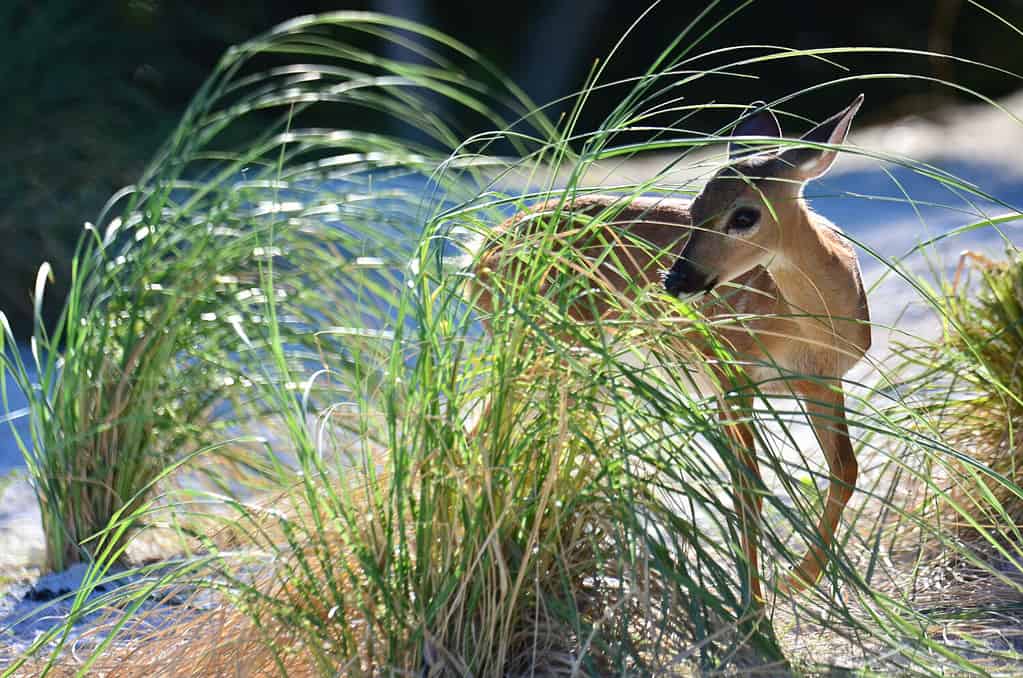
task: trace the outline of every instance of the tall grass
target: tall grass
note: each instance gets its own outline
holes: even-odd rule
[[[21,441],[43,510],[52,567],[89,555],[98,581],[141,527],[167,524],[190,536],[181,558],[121,595],[133,611],[151,594],[187,585],[212,590],[220,610],[188,613],[172,629],[133,649],[106,638],[79,665],[62,658],[69,626],[44,635],[9,670],[129,671],[181,675],[356,675],[386,672],[428,675],[586,675],[825,670],[834,647],[846,647],[866,670],[983,672],[989,657],[950,646],[933,629],[948,622],[947,610],[918,604],[921,544],[963,554],[1018,594],[1017,580],[988,566],[911,501],[913,489],[969,519],[970,513],[934,477],[933,466],[960,464],[1018,494],[1018,487],[957,450],[902,383],[850,383],[849,418],[861,429],[865,480],[822,583],[803,597],[773,596],[767,609],[751,604],[728,477],[744,472],[712,405],[692,391],[686,371],[673,368],[687,332],[713,337],[713,327],[683,306],[678,326],[667,327],[643,304],[624,303],[614,339],[566,315],[571,286],[552,296],[537,293],[550,271],[583,271],[572,283],[585,289],[597,282],[551,237],[540,237],[522,261],[523,274],[483,327],[467,291],[466,241],[485,236],[510,213],[533,201],[591,191],[588,178],[608,164],[654,149],[673,153],[651,180],[614,186],[624,199],[640,194],[690,195],[699,183],[677,184],[679,163],[699,174],[713,167],[695,151],[722,138],[676,130],[706,107],[677,99],[692,83],[784,58],[839,59],[844,50],[698,53],[702,24],[696,23],[639,78],[607,84],[599,67],[558,126],[472,50],[428,28],[376,14],[336,13],[294,20],[228,52],[148,171],[87,231],[79,250],[72,293],[54,337],[38,329],[33,343],[41,384],[34,388],[14,351],[4,352],[32,407],[32,440]],[[763,488],[765,576],[774,582],[813,539],[821,499],[816,448],[792,454],[801,407],[785,399],[754,402],[759,459],[773,480]],[[621,103],[596,132],[575,129],[577,113],[598,86],[621,89]],[[433,110],[438,100],[473,111],[493,132],[467,138]],[[396,125],[367,132],[343,127],[350,108],[369,108]],[[388,60],[358,47],[368,34],[408,48],[410,59]],[[966,195],[982,191],[919,163],[893,159]],[[896,261],[889,271],[908,280],[940,311],[939,298]],[[69,623],[112,601],[79,596]],[[232,131],[255,116],[263,132],[239,143]],[[409,124],[430,141],[417,144],[397,136]],[[241,492],[253,477],[264,483],[256,494]],[[800,646],[810,633],[829,649]],[[841,87],[865,73],[817,85]],[[195,485],[197,469],[214,485]],[[113,630],[126,634],[131,615]]]
[[[346,370],[345,348],[329,334],[314,334],[338,303],[374,305],[360,282],[377,275],[374,287],[386,287],[390,279],[366,269],[359,261],[379,259],[397,264],[394,242],[414,242],[415,234],[393,226],[386,241],[370,231],[391,220],[403,202],[419,203],[398,187],[379,192],[392,204],[361,202],[362,183],[387,180],[367,171],[391,167],[395,176],[438,165],[440,156],[429,158],[385,135],[351,135],[316,129],[289,130],[286,120],[308,106],[307,74],[283,66],[236,83],[232,76],[237,64],[266,49],[256,45],[227,57],[139,184],[117,195],[101,216],[102,228],[88,226],[76,254],[69,297],[54,336],[47,335],[41,316],[46,269],[41,270],[35,297],[37,324],[31,347],[40,385],[31,384],[17,350],[6,355],[32,410],[32,440],[19,440],[39,497],[47,543],[47,566],[57,570],[80,559],[82,542],[105,527],[113,515],[145,499],[139,495],[181,451],[205,445],[257,420],[264,406],[252,381],[252,366],[262,359],[264,341],[244,347],[237,341],[241,327],[266,323],[264,292],[288,299],[288,314],[275,329],[289,345],[289,362],[299,362],[337,356],[334,369]],[[357,75],[343,70],[320,72],[319,87],[333,79],[336,91],[356,90],[355,102],[371,107],[409,106],[419,96],[405,94],[399,82],[387,90],[379,86],[380,74]],[[223,155],[225,129],[271,106],[282,108],[281,118],[241,153]],[[260,472],[258,456],[221,447],[218,461]],[[281,252],[287,252],[287,266],[279,268],[272,291],[262,288],[260,268]],[[357,300],[337,284],[326,297],[323,282],[339,276],[365,296]],[[275,50],[287,53],[312,36],[290,37],[285,32]],[[438,88],[446,86],[444,73],[422,67]],[[219,484],[230,482],[221,463],[212,475]],[[363,101],[357,90],[375,87],[381,92]],[[332,166],[325,152],[350,151]],[[350,231],[330,224],[343,219]],[[109,218],[121,210],[125,218]]]

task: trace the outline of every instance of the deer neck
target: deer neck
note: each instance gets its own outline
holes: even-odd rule
[[[781,234],[779,250],[767,265],[784,299],[795,313],[826,314],[832,312],[829,301],[833,287],[831,280],[834,276],[836,259],[832,238],[821,230],[827,227],[816,224],[809,208],[800,196],[794,218],[786,220]]]

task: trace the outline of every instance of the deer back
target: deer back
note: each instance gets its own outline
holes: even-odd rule
[[[528,273],[537,274],[534,253],[546,250],[545,270],[539,272],[538,294],[554,295],[561,285],[571,284],[566,314],[575,321],[588,322],[615,320],[639,300],[646,317],[660,322],[665,332],[681,321],[669,299],[663,293],[661,278],[683,247],[691,231],[690,200],[653,197],[627,198],[609,195],[591,195],[568,202],[556,200],[545,201],[504,221],[497,229],[477,263],[475,290],[477,302],[484,311],[493,312],[496,307],[494,295],[509,291]],[[760,353],[763,343],[753,335],[761,331],[768,337],[793,331],[781,317],[786,309],[771,274],[760,266],[742,274],[721,288],[718,300],[705,297],[698,309],[713,322],[720,322],[720,335],[736,354]]]

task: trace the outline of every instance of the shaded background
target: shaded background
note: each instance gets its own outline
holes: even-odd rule
[[[63,294],[73,247],[84,221],[93,219],[109,195],[136,178],[224,50],[286,19],[309,12],[368,9],[411,18],[453,35],[491,59],[540,104],[578,91],[596,59],[603,59],[647,4],[616,0],[548,0],[493,3],[444,0],[378,0],[367,2],[230,2],[203,0],[48,0],[5,0],[0,6],[0,71],[4,88],[4,123],[0,128],[0,237],[0,304],[22,337],[31,331],[30,292],[38,266],[44,260],[54,264],[56,280],[50,294]],[[697,36],[719,20],[728,20],[694,49],[698,52],[744,44],[779,45],[801,49],[837,46],[883,46],[943,52],[1014,71],[1023,70],[1023,36],[966,0],[861,1],[856,3],[768,0],[753,2],[664,1],[640,24],[609,66],[605,80],[641,74],[680,31],[710,7]],[[858,124],[882,123],[908,115],[930,116],[947,103],[969,96],[925,79],[949,80],[994,99],[1021,87],[1012,75],[963,63],[907,55],[840,58],[854,72],[910,72],[922,78],[870,81],[868,102]],[[824,63],[803,59],[757,68],[758,81],[710,77],[686,87],[687,103],[769,100],[840,73]],[[817,119],[846,105],[854,89],[831,88],[800,98],[800,112]],[[580,122],[581,130],[596,127],[621,94],[613,89],[593,97]],[[1023,25],[1023,0],[1003,0],[988,7],[1014,25]],[[707,131],[720,122],[710,113],[690,125]],[[333,122],[338,126],[361,126],[370,121],[356,119]],[[55,315],[60,306],[51,299],[44,309]],[[469,120],[461,121],[466,134],[476,131]],[[552,118],[569,103],[551,108]]]

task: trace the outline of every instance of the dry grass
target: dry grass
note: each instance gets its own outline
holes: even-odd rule
[[[944,434],[949,444],[986,468],[979,469],[972,463],[958,466],[951,480],[954,500],[970,518],[969,524],[959,520],[959,529],[974,530],[979,527],[1000,532],[1007,538],[1020,538],[1019,526],[1023,525],[1023,498],[1019,489],[1023,483],[1023,254],[1011,250],[1005,260],[995,261],[967,253],[961,262],[960,273],[967,262],[976,279],[971,282],[958,276],[947,289],[943,310],[947,322],[944,342],[936,347],[942,355],[933,362],[948,361],[940,367],[949,389],[939,404]]]

